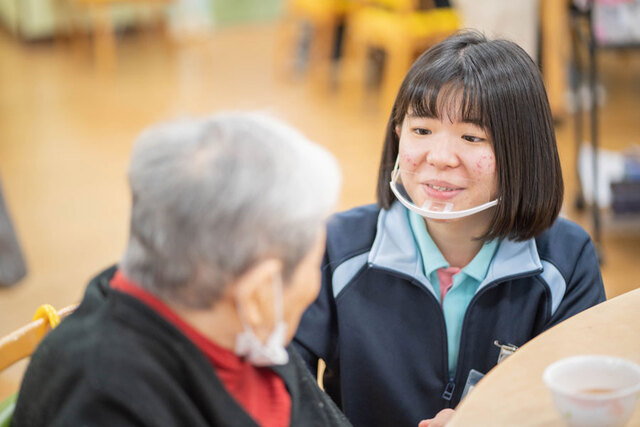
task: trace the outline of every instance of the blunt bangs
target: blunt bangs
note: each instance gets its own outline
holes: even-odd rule
[[[489,121],[485,111],[489,111],[486,105],[487,99],[479,81],[473,77],[473,70],[469,67],[465,67],[461,59],[458,64],[434,63],[424,69],[414,83],[408,87],[407,96],[399,106],[395,120],[397,124],[401,124],[407,114],[419,117],[435,118],[440,120],[447,119],[452,122],[457,121],[471,123],[484,129],[488,129]]]

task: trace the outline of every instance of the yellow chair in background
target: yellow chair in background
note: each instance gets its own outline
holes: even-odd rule
[[[33,321],[21,328],[0,339],[0,371],[4,370],[15,363],[25,358],[30,356],[47,333],[58,325],[60,321],[70,314],[75,310],[76,305],[69,306],[57,312],[51,305],[43,305],[38,308],[34,316]],[[9,427],[17,398],[17,392],[0,403],[0,427]]]
[[[368,55],[371,48],[378,48],[386,54],[380,89],[380,101],[383,108],[390,109],[398,89],[407,71],[418,54],[460,29],[460,21],[456,12],[450,8],[431,8],[424,10],[418,8],[417,0],[375,0],[365,7],[359,9],[350,16],[347,26],[347,43],[345,55],[345,74],[343,83],[348,86],[349,97],[362,101]]]
[[[280,28],[276,56],[276,60],[280,73],[290,78],[295,74],[297,61],[300,59],[301,47],[305,34],[305,28],[309,30],[305,69],[310,80],[324,88],[328,87],[333,71],[333,53],[338,41],[339,27],[358,4],[358,2],[351,0],[287,0],[283,19]]]
[[[175,0],[61,0],[67,13],[86,15],[89,21],[92,32],[92,47],[94,59],[97,69],[101,71],[112,71],[115,67],[117,60],[115,30],[112,15],[112,7],[115,5],[131,5],[163,8],[170,4]],[[76,33],[76,29],[71,30]]]

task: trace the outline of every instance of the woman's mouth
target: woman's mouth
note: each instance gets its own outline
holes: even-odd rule
[[[444,192],[450,191],[454,191],[458,189],[456,188],[448,187],[431,184],[425,184],[428,186],[438,191],[446,191]]]
[[[421,185],[423,189],[427,196],[433,199],[441,199],[441,200],[453,198],[465,189],[453,184],[448,182],[442,181],[431,181],[429,182],[423,182]]]

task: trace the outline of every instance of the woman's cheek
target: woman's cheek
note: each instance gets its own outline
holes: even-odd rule
[[[495,158],[493,154],[487,154],[481,156],[475,163],[476,168],[476,172],[482,175],[487,175],[495,173]]]
[[[404,151],[400,156],[400,164],[402,169],[414,169],[418,166],[420,157],[420,153],[415,153]]]

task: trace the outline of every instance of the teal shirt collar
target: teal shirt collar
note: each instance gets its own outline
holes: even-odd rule
[[[409,223],[423,261],[424,271],[425,276],[430,277],[436,271],[441,268],[448,268],[449,264],[443,256],[437,246],[428,233],[426,227],[423,217],[407,209],[407,211],[409,218]]]
[[[425,276],[421,254],[412,231],[407,210],[400,202],[394,201],[389,209],[381,209],[378,216],[376,236],[370,250],[367,262],[373,267],[395,272],[412,277],[438,298],[432,283],[439,283]],[[501,239],[498,244],[485,278],[479,285],[476,292],[491,283],[495,283],[507,277],[512,277],[516,275],[528,275],[539,274],[543,271],[542,262],[539,257],[535,239],[529,239],[523,242],[518,242],[507,239]]]
[[[407,210],[409,218],[409,224],[423,261],[425,276],[431,278],[433,273],[442,268],[447,268],[450,266],[428,233],[423,218],[419,215],[411,211]],[[498,246],[497,240],[493,240],[485,243],[470,263],[461,270],[480,284],[485,279],[492,259]]]

